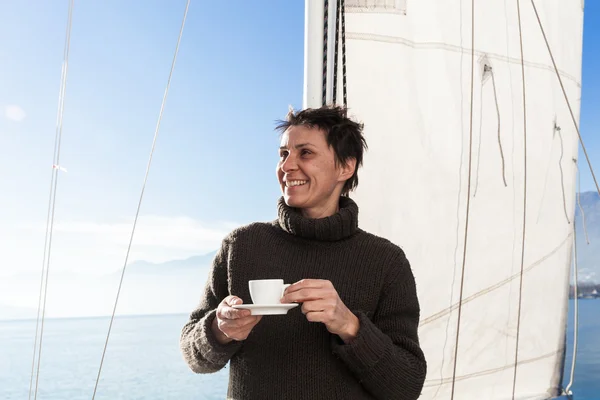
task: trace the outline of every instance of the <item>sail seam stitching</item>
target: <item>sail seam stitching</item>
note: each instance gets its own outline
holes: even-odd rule
[[[464,48],[452,44],[440,42],[415,42],[404,38],[382,35],[351,32],[347,32],[347,38],[350,39],[368,41],[372,41],[399,44],[420,50],[435,49],[442,49],[462,53],[470,54],[472,49]],[[520,65],[519,59],[495,53],[486,52],[479,50],[475,50],[476,55],[481,56],[485,55],[489,58]],[[528,61],[524,61],[526,66],[536,68],[543,69],[554,72],[554,68],[550,65]],[[577,80],[574,76],[564,71],[559,70],[560,75],[573,82],[579,87],[581,87],[581,82]]]
[[[456,377],[456,381],[461,381],[482,376],[504,371],[514,367],[514,363],[510,363],[512,364],[476,372]],[[540,356],[529,359],[521,360],[519,363],[519,365],[527,364],[539,361],[554,356],[563,352],[565,348],[561,348],[556,351]],[[433,387],[441,385],[445,385],[451,383],[452,377],[448,377],[441,380],[437,379],[427,380],[426,379],[424,387]]]
[[[467,298],[463,299],[463,305],[504,286],[520,276],[520,273],[516,273],[506,279],[484,289],[475,293]],[[540,265],[559,250],[567,243],[568,239],[572,237],[572,233],[569,233],[563,241],[553,250],[540,259],[533,263],[524,270],[524,272],[528,272],[537,266]],[[458,302],[451,307],[440,311],[422,320],[420,325],[421,327],[438,319],[450,313],[458,307]]]

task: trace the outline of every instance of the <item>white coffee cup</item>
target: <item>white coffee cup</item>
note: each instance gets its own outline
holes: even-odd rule
[[[284,284],[283,279],[265,279],[261,280],[250,280],[248,283],[251,297],[254,304],[261,304],[266,305],[279,304],[285,290],[291,284]]]

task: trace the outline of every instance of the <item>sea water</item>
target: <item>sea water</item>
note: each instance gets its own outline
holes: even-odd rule
[[[188,315],[117,317],[114,322],[96,395],[97,400],[142,399],[185,399],[208,400],[224,399],[227,391],[228,366],[216,374],[199,375],[191,372],[184,362],[179,349],[179,335]],[[87,400],[92,398],[110,319],[104,318],[50,319],[45,320],[37,398],[41,400]],[[36,326],[36,320],[0,321],[0,400],[28,399],[31,376],[34,338]],[[600,400],[600,300],[584,300],[579,303],[580,320],[577,363],[573,390],[576,400]],[[565,362],[565,386],[569,379],[573,337],[572,313],[567,336],[568,350]],[[36,382],[34,378],[32,385],[35,391]],[[33,367],[37,371],[37,362]]]

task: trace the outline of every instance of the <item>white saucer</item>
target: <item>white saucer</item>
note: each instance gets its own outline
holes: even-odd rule
[[[288,303],[284,304],[246,304],[234,305],[233,308],[240,309],[246,309],[251,311],[251,315],[280,315],[287,314],[288,310],[289,310],[299,305],[298,303]]]

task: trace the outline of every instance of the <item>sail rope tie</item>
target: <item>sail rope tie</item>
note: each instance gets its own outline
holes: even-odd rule
[[[116,311],[129,256],[142,202],[147,181],[151,165],[157,139],[165,105],[177,57],[189,6],[191,0],[187,0],[178,38],[165,90],[156,126],[153,140],[149,158],[145,174],[139,199],[136,212],[130,237],[124,264],[112,313],[108,331],[96,380],[93,393],[92,400],[94,400],[96,394],[106,352],[111,331]]]
[[[495,102],[497,117],[497,136],[501,160],[502,170],[502,175],[504,186],[507,187],[507,184],[505,170],[505,160],[501,138],[501,121],[499,105],[496,86],[495,75],[492,67],[486,65],[486,68],[488,68],[492,79],[492,83]]]
[[[555,123],[554,129],[558,134],[560,141],[560,148],[561,152],[558,164],[560,172],[561,184],[562,195],[563,205],[564,214],[568,224],[571,224],[570,219],[568,215],[566,202],[566,198],[564,182],[564,174],[562,166],[562,161],[564,157],[564,145],[561,130],[561,128]]]
[[[48,205],[44,249],[38,305],[32,364],[28,399],[31,399],[33,384],[33,379],[36,360],[36,353],[38,334],[38,327],[40,327],[39,344],[39,349],[37,352],[37,364],[34,395],[34,399],[37,399],[41,360],[45,315],[47,296],[49,270],[55,212],[55,206],[58,178],[58,174],[61,169],[59,165],[63,123],[64,105],[64,101],[66,89],[72,20],[73,0],[69,1],[68,14],[66,31],[63,54],[63,60],[59,93],[55,139],[52,172]],[[40,307],[41,309],[41,325],[40,322]],[[43,306],[42,303],[42,291],[43,293]]]
[[[475,179],[473,193],[473,198],[475,198],[477,194],[479,182],[480,157],[481,152],[482,134],[483,120],[484,115],[483,113],[484,109],[483,92],[484,83],[482,80],[480,87],[480,93],[479,97],[480,101],[479,116],[479,124],[478,135],[477,144],[478,142],[477,151],[477,163],[475,169]]]

